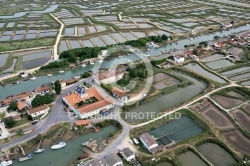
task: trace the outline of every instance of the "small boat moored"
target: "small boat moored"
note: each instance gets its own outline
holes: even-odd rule
[[[2,161],[0,164],[0,166],[8,166],[14,163],[13,162],[12,160],[8,160],[6,161]]]
[[[33,152],[37,154],[40,153],[41,153],[45,151],[45,149],[37,149]]]
[[[36,77],[31,77],[30,80],[36,80]]]
[[[55,150],[58,149],[62,148],[62,147],[66,146],[66,143],[63,141],[59,142],[59,143],[52,146],[51,145],[51,149]]]
[[[80,79],[80,76],[75,76],[74,78],[76,79]]]
[[[53,75],[51,74],[46,75],[49,77],[50,77]]]
[[[33,155],[32,154],[28,154],[27,156],[20,158],[19,159],[20,162],[32,159],[33,157]]]
[[[83,64],[80,66],[85,67],[86,67],[86,64]]]
[[[60,70],[59,73],[64,73],[64,71],[62,70]]]

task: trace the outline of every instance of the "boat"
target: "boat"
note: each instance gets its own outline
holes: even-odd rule
[[[66,146],[66,143],[63,141],[59,142],[59,143],[52,146],[51,145],[51,149],[55,150],[58,149],[62,148],[62,147]]]
[[[131,60],[127,60],[128,63],[133,62]]]
[[[76,76],[73,78],[78,79],[80,78],[80,76]]]
[[[0,166],[8,166],[13,164],[13,161],[12,160],[8,160],[6,161],[2,161],[0,164]]]
[[[20,158],[19,159],[20,162],[32,159],[33,157],[33,155],[32,154],[28,154],[27,156]]]
[[[36,77],[31,77],[30,80],[36,80]]]
[[[16,81],[16,84],[20,84],[20,82],[18,81]]]
[[[94,65],[95,63],[94,62],[90,62],[90,65]]]
[[[80,66],[85,67],[86,67],[86,64],[83,64]]]
[[[49,77],[50,77],[53,75],[51,74],[46,75]]]
[[[64,73],[64,71],[62,70],[60,70],[59,73]]]
[[[37,149],[33,152],[37,154],[40,153],[41,153],[45,151],[45,149]]]
[[[102,60],[98,60],[98,63],[102,63],[104,61]]]
[[[139,144],[139,141],[135,138],[133,138],[133,140],[135,144]]]

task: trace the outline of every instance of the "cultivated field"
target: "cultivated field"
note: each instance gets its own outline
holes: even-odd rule
[[[211,98],[220,105],[224,108],[226,109],[230,109],[235,107],[240,104],[244,102],[243,101],[238,99],[228,97],[220,95],[213,95]]]
[[[225,132],[222,133],[225,138],[229,143],[230,144],[238,151],[249,156],[250,156],[250,140],[243,135],[239,130],[231,130],[233,131]]]
[[[212,124],[217,128],[221,130],[223,130],[231,128],[235,128],[234,124],[232,122],[227,116],[225,113],[224,113],[217,107],[212,103],[210,104],[199,111],[204,117],[208,119],[211,123]]]

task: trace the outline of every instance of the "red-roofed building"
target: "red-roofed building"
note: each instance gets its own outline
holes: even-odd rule
[[[25,103],[21,102],[23,101],[18,101],[17,103],[17,107],[19,111],[24,110],[26,107]]]
[[[35,93],[38,95],[39,94],[45,94],[49,92],[50,91],[50,87],[48,86],[43,86],[45,87],[40,87],[35,89]]]
[[[85,126],[89,125],[89,121],[87,120],[79,120],[75,122],[76,126]]]
[[[63,100],[66,105],[72,110],[73,110],[76,116],[81,119],[85,119],[95,115],[97,115],[101,113],[101,110],[106,109],[110,110],[110,109],[114,107],[113,100],[110,98],[106,98],[104,99],[99,93],[96,88],[94,88],[86,89],[81,87],[77,87],[75,93],[70,94],[64,97]],[[87,101],[91,101],[93,98],[97,101],[93,101],[93,103],[85,102]],[[83,103],[84,101],[85,103],[79,106],[79,103]]]
[[[32,117],[36,117],[40,115],[42,115],[48,112],[49,108],[49,105],[45,104],[45,105],[40,106],[32,108],[32,109],[27,110],[28,115],[31,115]]]
[[[115,87],[113,87],[111,91],[112,91],[112,95],[116,98],[121,101],[127,101],[128,99],[128,97],[126,93],[119,89]]]
[[[17,121],[21,120],[21,116],[19,115],[14,115],[16,116],[12,116],[12,119],[16,121]]]

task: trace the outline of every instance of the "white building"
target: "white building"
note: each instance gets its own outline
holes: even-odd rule
[[[131,162],[133,160],[135,160],[135,156],[134,152],[132,152],[130,148],[124,148],[120,153],[124,158],[126,161]]]
[[[122,160],[121,159],[117,154],[113,153],[112,153],[108,155],[103,158],[107,161],[108,165],[109,166],[122,166],[123,164]]]
[[[48,112],[49,108],[50,107],[46,104],[38,107],[35,107],[31,109],[27,110],[28,115],[31,115],[32,117],[36,117],[40,115],[42,115]]]
[[[158,144],[152,136],[148,133],[143,133],[145,134],[140,135],[140,140],[143,144],[145,148],[147,148],[149,152],[152,152],[152,149],[158,146]]]

